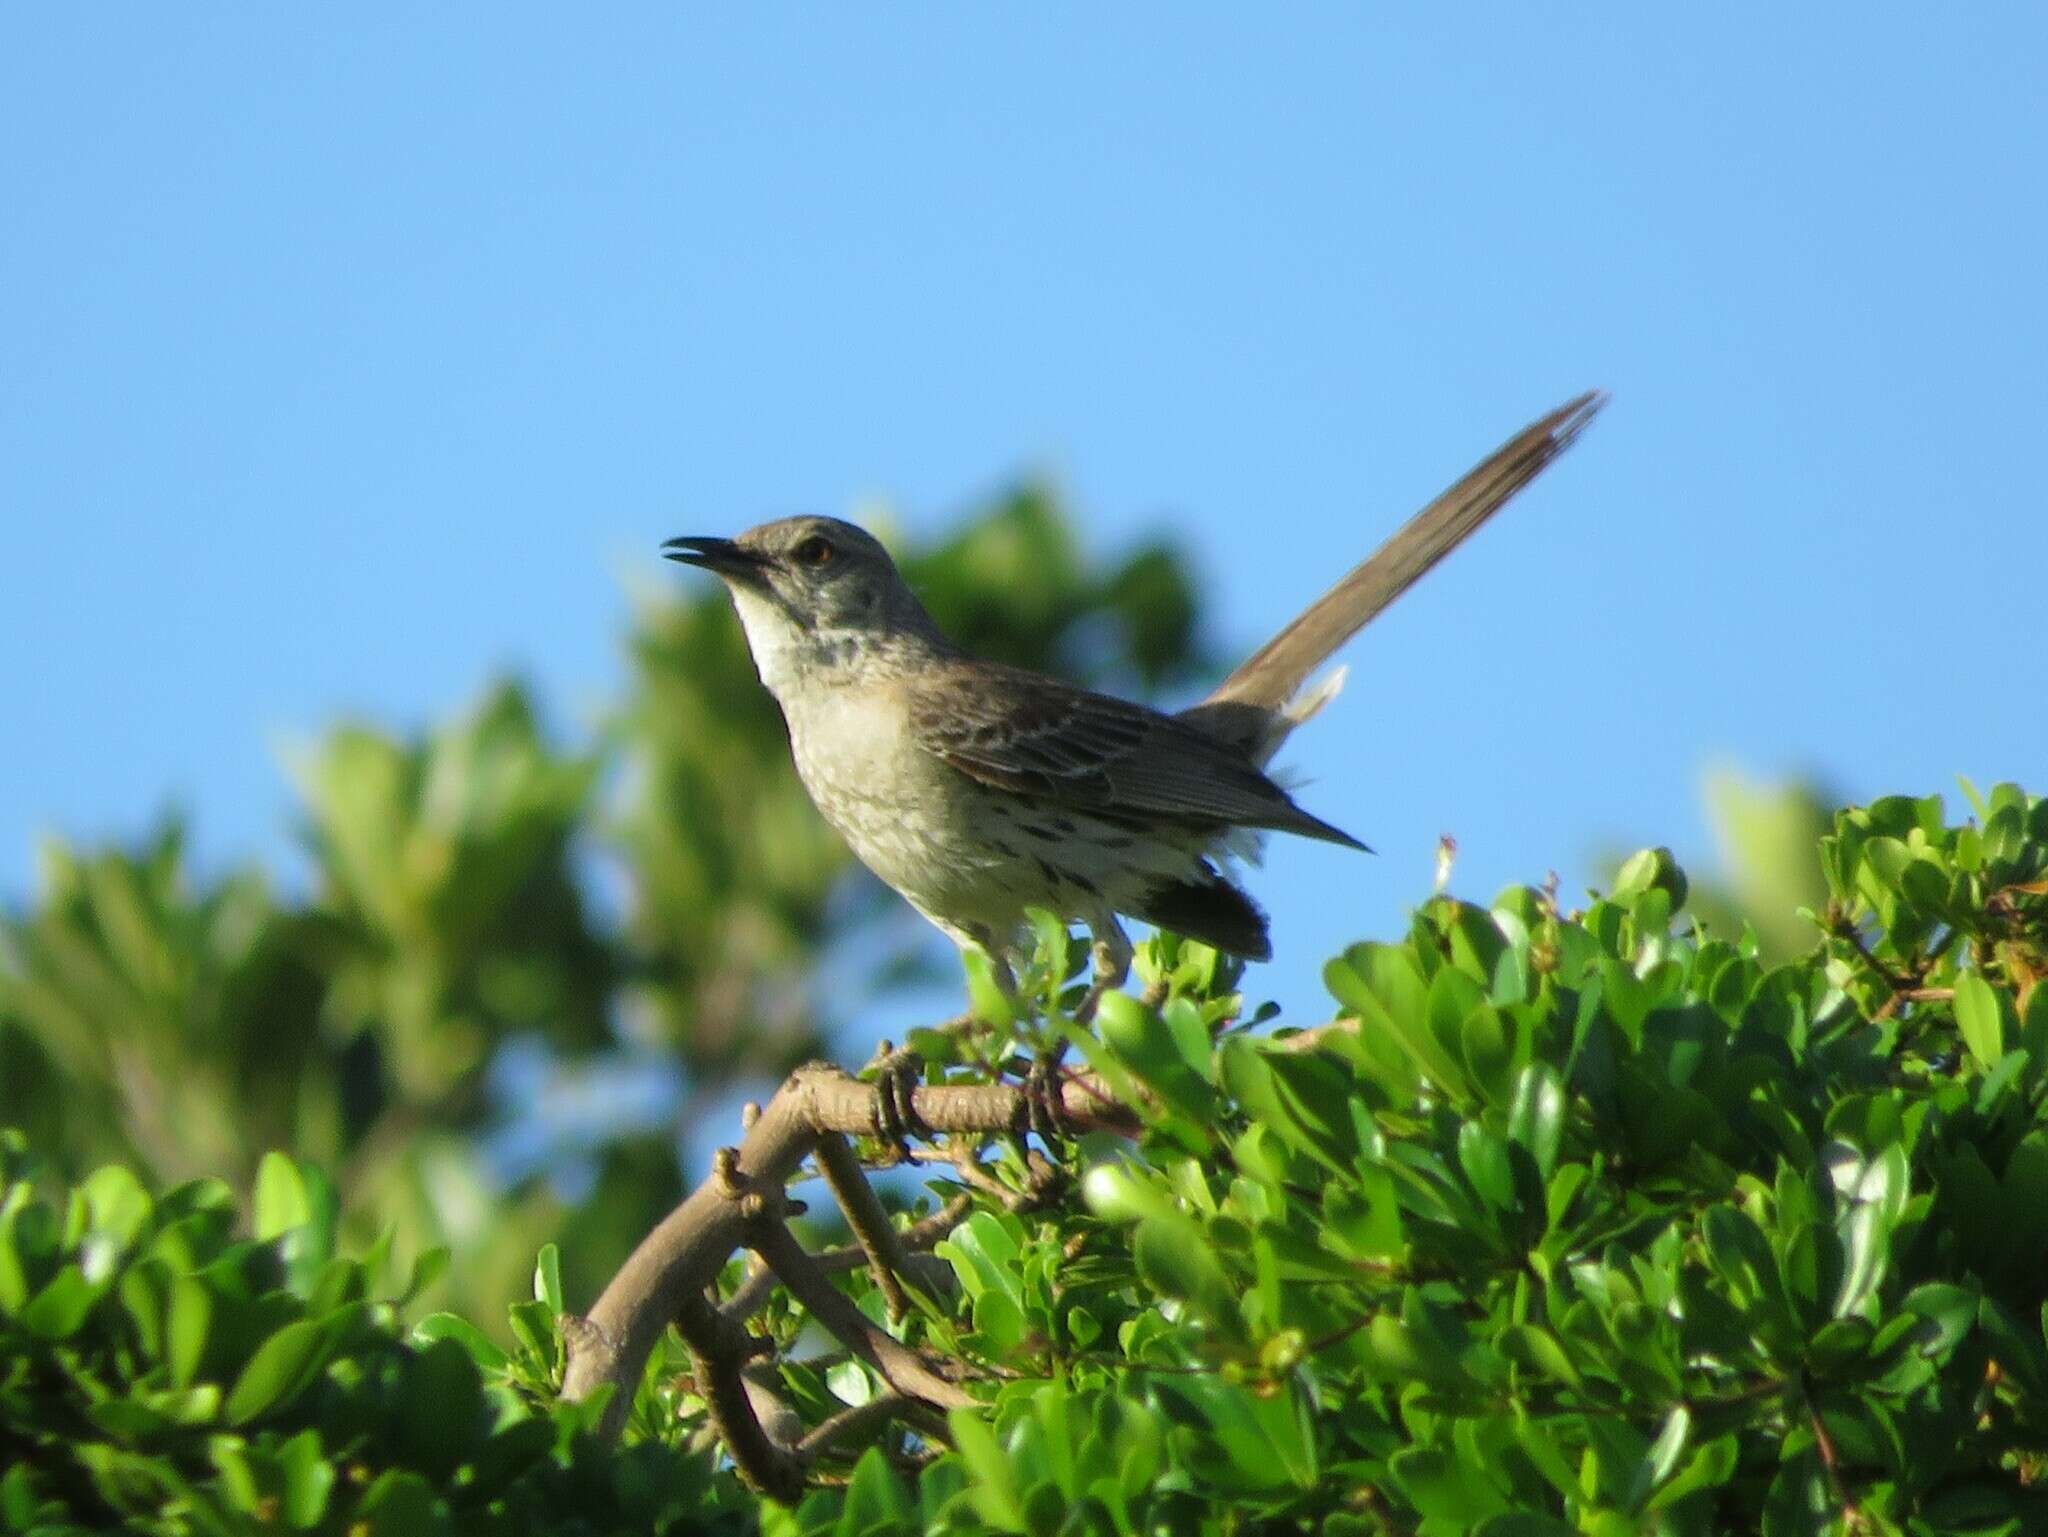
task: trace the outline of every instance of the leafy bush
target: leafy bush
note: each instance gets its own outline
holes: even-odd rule
[[[933,1193],[974,1203],[938,1247],[954,1286],[923,1277],[897,1335],[970,1370],[983,1403],[928,1426],[881,1414],[793,1508],[758,1501],[702,1452],[709,1420],[673,1334],[654,1352],[619,1445],[591,1436],[598,1404],[555,1401],[565,1324],[551,1253],[505,1353],[464,1321],[439,1316],[405,1333],[380,1289],[385,1255],[332,1256],[333,1196],[317,1175],[273,1158],[257,1180],[252,1237],[236,1241],[227,1191],[205,1180],[151,1199],[132,1176],[102,1169],[53,1206],[11,1142],[0,1226],[0,1530],[132,1523],[149,1530],[647,1530],[730,1521],[780,1535],[912,1532],[1763,1533],[2048,1531],[2048,897],[2048,803],[2003,785],[1950,826],[1937,799],[1890,799],[1842,813],[1819,850],[1828,890],[1813,952],[1781,965],[1679,922],[1687,882],[1662,850],[1630,859],[1609,894],[1567,915],[1547,892],[1514,887],[1486,907],[1436,897],[1398,943],[1355,945],[1326,969],[1341,1015],[1308,1031],[1255,1032],[1214,953],[1161,937],[1140,958],[1159,1005],[1109,999],[1093,1037],[1063,1026],[1061,936],[1050,932],[1031,981],[1046,1013],[1021,1029],[1075,1041],[1100,1081],[1144,1116],[1136,1146],[1097,1136],[1058,1149],[1078,1182],[1050,1196],[1019,1146]],[[774,1358],[769,1391],[809,1426],[884,1393],[869,1366],[818,1346],[817,1320],[779,1296],[754,1324]],[[929,1036],[930,1077],[981,1076],[977,1043]],[[859,1268],[837,1282],[876,1323],[889,1317],[879,1283]]]
[[[1612,893],[1565,919],[1541,891],[1511,889],[1486,909],[1442,897],[1424,906],[1404,943],[1357,945],[1326,969],[1344,1019],[1300,1038],[1221,1034],[1198,956],[1176,970],[1164,1010],[1105,1009],[1097,1065],[1148,1110],[1142,1157],[1103,1156],[1083,1181],[1092,1216],[978,1215],[953,1246],[968,1312],[937,1334],[968,1356],[1012,1370],[988,1417],[954,1414],[957,1454],[922,1474],[922,1508],[942,1505],[959,1529],[1231,1531],[1262,1523],[1328,1532],[2048,1531],[2048,1056],[2048,804],[2002,785],[1965,826],[1945,826],[1939,799],[1890,799],[1841,815],[1820,850],[1829,890],[1819,950],[1774,968],[1738,945],[1672,930],[1686,882],[1661,850],[1630,860]],[[786,1531],[834,1531],[843,1497],[820,1493],[781,1524]],[[872,1472],[861,1519],[893,1509]]]
[[[499,1352],[466,1324],[429,1321],[408,1338],[396,1315],[446,1258],[430,1253],[395,1295],[382,1297],[388,1242],[355,1260],[333,1254],[337,1202],[325,1178],[275,1153],[264,1161],[254,1192],[252,1236],[237,1239],[238,1203],[218,1180],[195,1180],[153,1198],[126,1168],[107,1165],[58,1199],[15,1133],[0,1146],[0,1530],[51,1534],[108,1530],[228,1533],[287,1530],[387,1534],[705,1531],[714,1488],[707,1458],[649,1444],[618,1453],[591,1440],[588,1413],[549,1394],[550,1311],[538,1303],[520,1311],[525,1341],[514,1355]]]

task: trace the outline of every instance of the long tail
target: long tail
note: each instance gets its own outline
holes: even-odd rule
[[[1266,761],[1292,727],[1326,701],[1335,688],[1323,689],[1296,704],[1296,695],[1311,672],[1429,570],[1569,447],[1606,401],[1604,393],[1590,390],[1525,428],[1409,520],[1379,548],[1237,668],[1204,701],[1181,714],[1187,723],[1243,748],[1259,762]]]

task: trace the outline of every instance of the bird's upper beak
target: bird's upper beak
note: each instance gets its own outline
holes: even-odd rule
[[[662,547],[667,558],[708,570],[722,577],[758,580],[766,562],[765,558],[727,538],[702,536],[685,536],[667,540]]]

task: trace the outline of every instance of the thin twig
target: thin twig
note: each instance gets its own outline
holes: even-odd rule
[[[727,1323],[712,1308],[693,1298],[693,1305],[683,1309],[677,1323],[690,1346],[695,1389],[742,1479],[764,1494],[788,1504],[802,1492],[803,1472],[793,1455],[765,1428],[744,1371],[755,1352],[745,1331]],[[780,1420],[771,1413],[770,1424]]]
[[[967,1407],[978,1403],[972,1395],[933,1371],[917,1353],[871,1323],[850,1298],[836,1289],[782,1224],[764,1222],[749,1241],[816,1320],[858,1356],[876,1369],[893,1388],[944,1408]]]
[[[911,1268],[929,1291],[951,1273],[950,1268],[924,1253],[949,1234],[972,1209],[972,1197],[963,1193],[902,1231],[898,1237],[911,1263]],[[757,1254],[750,1254],[746,1276],[721,1306],[721,1312],[735,1321],[750,1317],[767,1303],[778,1279]],[[858,1244],[820,1251],[812,1257],[815,1264],[830,1275],[859,1267],[868,1257]]]
[[[740,1368],[739,1376],[752,1410],[764,1434],[780,1450],[805,1461],[802,1445],[809,1435],[809,1428],[800,1416],[780,1395],[781,1384],[775,1365],[757,1357]]]
[[[842,1210],[886,1302],[892,1322],[901,1321],[910,1307],[900,1277],[910,1270],[910,1255],[872,1188],[865,1177],[849,1143],[837,1132],[820,1133],[814,1153],[820,1170]]]
[[[904,1418],[921,1408],[919,1401],[901,1393],[881,1393],[866,1403],[839,1411],[822,1421],[801,1438],[794,1449],[807,1463],[825,1455],[840,1443],[861,1438],[890,1420]]]

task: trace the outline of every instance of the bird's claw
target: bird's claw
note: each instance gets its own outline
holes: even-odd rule
[[[927,1131],[915,1107],[915,1091],[924,1081],[924,1057],[910,1048],[896,1048],[886,1039],[878,1042],[875,1054],[861,1071],[861,1077],[875,1083],[873,1133],[875,1140],[894,1149],[898,1163],[910,1160],[909,1137]]]
[[[1120,984],[1098,977],[1091,983],[1074,1009],[1072,1017],[1076,1024],[1085,1025],[1091,1023],[1104,996]]]
[[[1067,1047],[1066,1040],[1060,1040],[1038,1053],[1033,1059],[1025,1075],[1023,1087],[1029,1130],[1037,1135],[1048,1148],[1058,1148],[1068,1139],[1068,1130],[1062,1090],[1063,1080],[1061,1066]]]
[[[1091,1023],[1104,996],[1121,988],[1130,973],[1131,948],[1119,929],[1107,925],[1091,947],[1091,982],[1073,1013],[1074,1022],[1083,1025]]]

